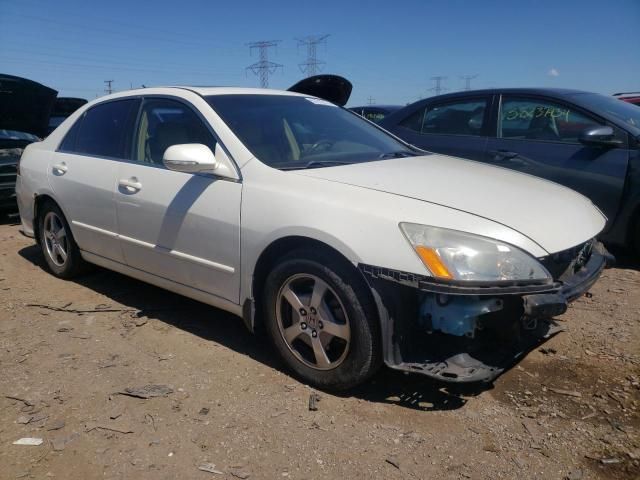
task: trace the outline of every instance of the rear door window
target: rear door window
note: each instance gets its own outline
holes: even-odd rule
[[[127,158],[127,146],[130,141],[133,125],[140,101],[139,99],[127,99],[107,102],[92,107],[80,117],[67,134],[60,147],[60,151],[110,158]]]
[[[483,135],[485,123],[485,115],[488,103],[487,99],[463,99],[435,105],[430,105],[414,113],[400,124],[405,127],[423,134],[434,134],[479,136]]]
[[[503,97],[498,128],[498,137],[512,139],[522,139],[538,141],[548,141],[578,144],[580,135],[585,129],[602,125],[600,123],[569,106],[543,99],[516,97]]]
[[[383,119],[385,118],[386,114],[385,110],[370,108],[372,109],[367,109],[363,110],[363,112],[362,116],[368,120],[374,122],[374,123],[378,123]]]

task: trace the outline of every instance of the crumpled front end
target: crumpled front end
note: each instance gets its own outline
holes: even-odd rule
[[[564,313],[569,303],[587,292],[613,258],[599,242],[591,240],[576,247],[538,259],[553,276],[553,282],[535,285],[502,284],[490,285],[475,285],[467,283],[434,281],[432,277],[424,276],[368,265],[359,265],[373,291],[381,317],[385,363],[392,368],[422,374],[449,382],[490,382],[530,351],[561,330],[553,317]]]

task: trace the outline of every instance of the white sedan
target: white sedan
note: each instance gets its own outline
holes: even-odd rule
[[[67,279],[81,272],[86,263],[102,266],[242,316],[249,329],[267,333],[284,362],[299,379],[321,388],[346,389],[368,379],[383,362],[393,368],[456,382],[490,381],[518,357],[557,330],[551,317],[565,312],[568,303],[588,290],[606,265],[608,254],[595,239],[606,220],[587,198],[559,185],[500,168],[417,150],[348,110],[310,95],[259,89],[170,87],[135,90],[102,97],[79,109],[45,140],[28,146],[21,159],[16,189],[24,234],[35,238],[53,275]]]

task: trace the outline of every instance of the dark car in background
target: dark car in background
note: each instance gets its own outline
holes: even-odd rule
[[[613,245],[633,246],[640,254],[640,108],[612,97],[574,90],[556,89],[491,89],[446,94],[419,101],[393,113],[381,121],[380,125],[409,143],[421,149],[475,160],[524,172],[562,184],[587,196],[603,211],[609,221],[601,239]]]
[[[23,150],[28,144],[38,141],[47,134],[49,117],[57,95],[57,91],[30,80],[0,73],[0,212],[17,210],[15,195],[15,185],[18,162]]]
[[[41,140],[37,136],[24,132],[2,129],[0,129],[0,214],[6,212],[15,211],[17,208],[15,191],[15,187],[17,170],[17,165],[24,149],[28,144]]]
[[[351,107],[348,109],[375,123],[379,123],[381,121],[387,116],[403,107],[399,105],[368,105],[370,106]]]
[[[640,106],[640,92],[620,92],[622,93],[618,93],[614,94],[614,97],[618,98],[618,99],[632,104],[638,106]]]
[[[82,106],[87,103],[87,100],[82,98],[68,97],[58,97],[55,102],[49,119],[48,128],[48,133],[50,133],[56,128],[69,116]]]

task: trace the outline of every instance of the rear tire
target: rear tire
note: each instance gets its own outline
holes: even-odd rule
[[[375,305],[369,288],[353,268],[330,253],[307,250],[298,250],[284,257],[266,277],[263,299],[263,308],[266,330],[277,352],[295,376],[307,384],[326,390],[346,390],[364,382],[374,374],[381,364],[380,332]]]
[[[46,201],[40,210],[38,217],[38,230],[41,249],[50,272],[58,278],[69,279],[81,273],[85,269],[86,264],[81,255],[68,224],[60,208],[54,202]]]

